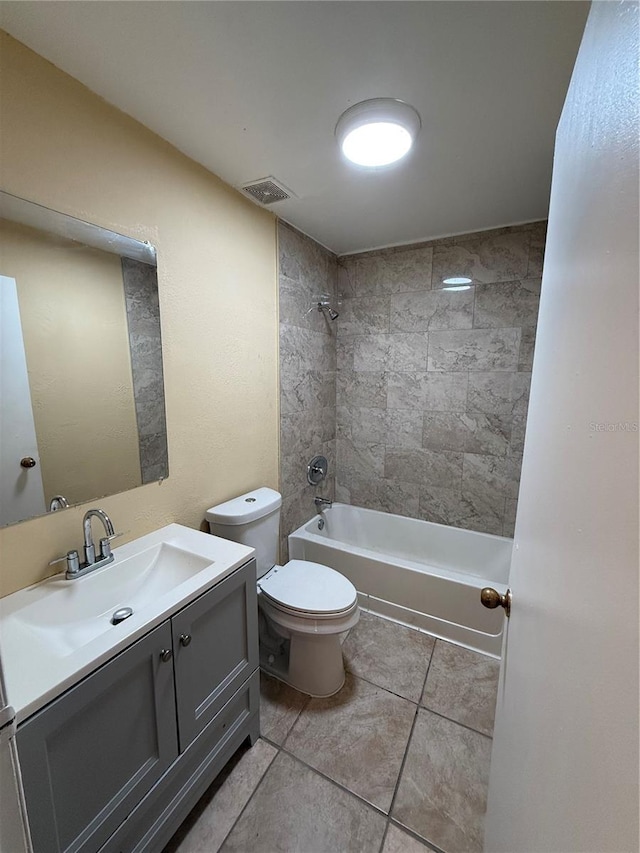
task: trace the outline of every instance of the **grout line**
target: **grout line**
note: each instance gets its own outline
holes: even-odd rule
[[[416,724],[420,707],[417,703],[413,722],[411,728],[410,734],[405,749],[400,769],[396,782],[392,799],[389,809],[389,816],[391,816],[397,797],[398,792],[408,755]],[[422,687],[420,694],[420,698],[423,695],[431,666],[432,661],[435,648],[435,642],[430,653],[429,661],[423,682]]]
[[[381,842],[379,849],[379,853],[383,851],[388,833],[390,823],[389,819],[387,819]]]
[[[494,740],[492,736],[478,730],[466,724],[445,715],[426,706],[418,706],[423,710],[435,715],[467,730],[480,735],[490,740]]]
[[[283,747],[281,751],[312,772],[321,777],[342,791],[385,818],[388,819],[390,815],[381,807],[376,805],[365,799],[317,768],[312,766],[289,750]]]
[[[375,682],[369,679],[355,673],[345,667],[345,671],[352,677],[367,683],[396,697],[415,705],[419,705],[419,701],[413,700]]]
[[[216,851],[211,851],[211,853],[216,853],[223,847],[227,840],[234,830],[239,821],[254,797],[257,791],[261,786],[270,769],[277,758],[280,751],[280,749],[276,747],[278,750],[271,760],[260,778],[260,779],[248,798],[245,804],[236,818],[228,832],[221,843],[216,849]],[[275,744],[260,735],[260,738],[263,739],[271,745],[276,746]]]
[[[425,846],[434,853],[446,853],[443,850],[433,843],[426,839],[415,831],[406,826],[396,819],[389,818],[388,824],[393,825]]]
[[[293,730],[299,721],[302,714],[307,709],[313,698],[308,695],[305,701],[301,707],[296,717],[288,731],[285,736],[281,745],[283,749]]]

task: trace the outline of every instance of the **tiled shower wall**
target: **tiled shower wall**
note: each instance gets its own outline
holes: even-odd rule
[[[156,268],[141,262],[123,257],[121,260],[126,308],[140,457],[142,484],[149,483],[168,476],[168,458],[159,302]]]
[[[413,517],[491,533],[513,535],[536,326],[545,235],[545,222],[444,239],[408,248],[390,249],[340,258],[338,290],[341,301],[337,345],[337,455],[336,500]],[[443,278],[466,275],[474,281],[471,289],[454,292],[443,290]]]
[[[280,439],[280,487],[283,497],[281,524],[281,559],[288,559],[287,535],[315,514],[314,497],[318,495],[332,499],[334,495],[335,455],[336,343],[337,323],[329,320],[325,313],[317,311],[317,302],[324,296],[336,303],[337,262],[335,256],[310,239],[281,222],[278,227],[279,263],[280,404],[281,410]],[[317,453],[326,456],[329,463],[329,477],[320,487],[309,486],[306,478],[307,464]]]

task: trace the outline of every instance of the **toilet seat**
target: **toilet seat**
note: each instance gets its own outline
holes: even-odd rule
[[[295,616],[319,619],[340,617],[352,610],[357,604],[357,592],[352,583],[338,572],[325,565],[303,560],[292,560],[283,566],[275,566],[257,582],[264,597],[277,609]]]

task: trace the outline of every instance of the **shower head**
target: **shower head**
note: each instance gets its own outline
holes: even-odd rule
[[[328,313],[330,320],[335,321],[339,316],[339,312],[335,311],[329,304],[328,299],[323,301],[317,303],[318,311],[325,311]]]

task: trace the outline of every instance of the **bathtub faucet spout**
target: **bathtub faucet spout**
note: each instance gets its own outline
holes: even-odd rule
[[[332,504],[332,501],[322,497],[316,496],[314,502],[318,511],[322,512],[323,509],[327,508],[331,508]]]

